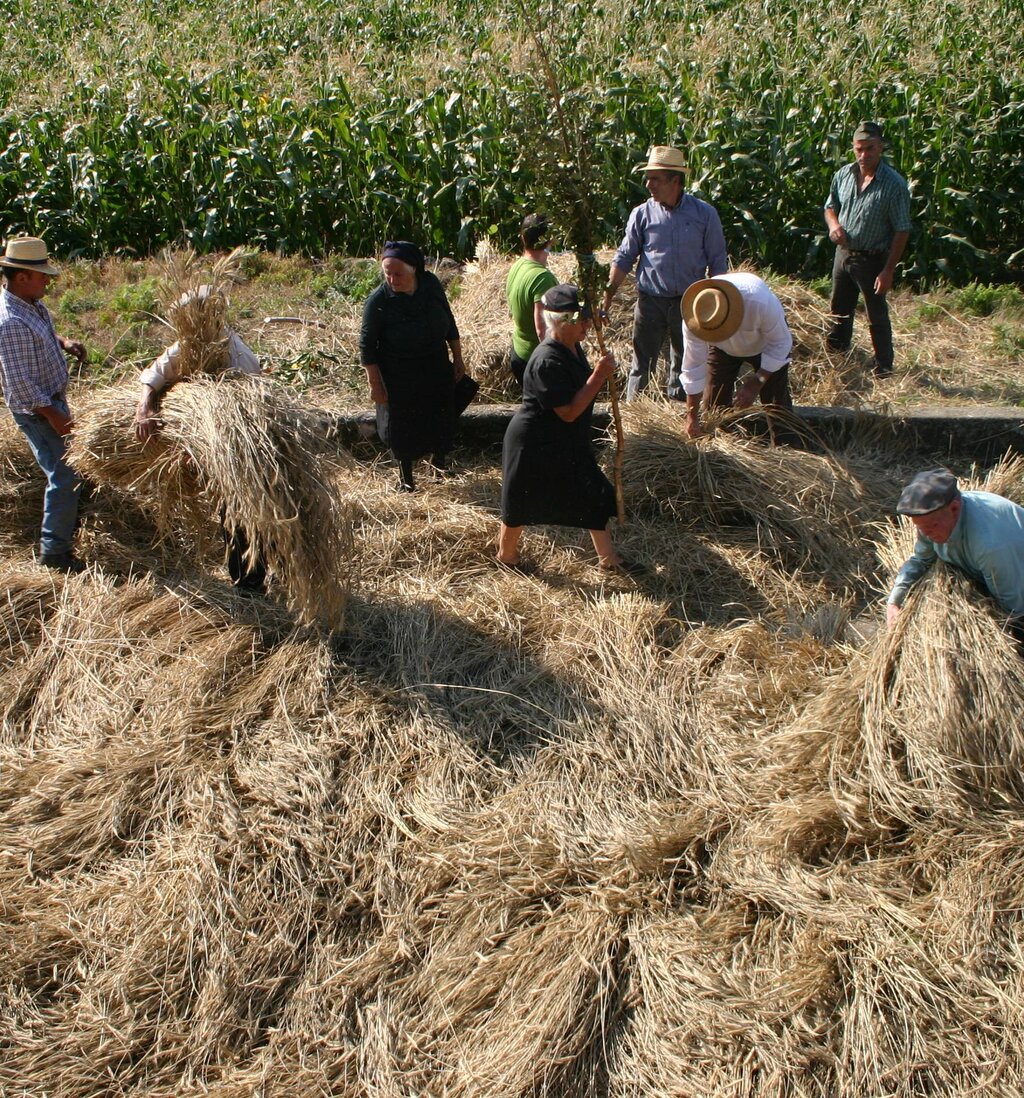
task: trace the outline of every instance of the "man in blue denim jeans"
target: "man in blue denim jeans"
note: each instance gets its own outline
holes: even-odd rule
[[[40,562],[49,568],[66,573],[81,572],[85,566],[71,551],[78,513],[79,479],[65,460],[66,440],[73,424],[65,396],[69,377],[65,355],[71,354],[82,363],[86,354],[84,344],[57,336],[50,314],[41,301],[58,269],[50,264],[45,242],[38,238],[21,236],[9,239],[0,262],[5,287],[0,295],[0,383],[5,401],[47,479],[40,542]]]

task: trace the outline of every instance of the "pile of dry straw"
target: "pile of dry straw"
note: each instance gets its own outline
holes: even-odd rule
[[[1024,667],[993,612],[961,579],[937,569],[914,596],[894,633],[874,632],[884,581],[911,543],[909,530],[882,523],[906,470],[894,454],[861,450],[831,457],[774,449],[733,433],[687,444],[678,417],[652,403],[627,416],[630,523],[615,538],[651,571],[640,583],[604,580],[573,531],[531,529],[525,548],[542,566],[539,579],[497,573],[492,563],[499,471],[483,463],[414,496],[397,496],[374,468],[339,469],[331,488],[352,507],[354,589],[341,636],[306,631],[275,601],[238,599],[203,555],[149,550],[144,573],[126,569],[131,526],[114,491],[99,493],[82,533],[103,567],[65,581],[27,565],[22,527],[4,528],[6,596],[0,608],[0,889],[5,947],[0,964],[0,1094],[143,1095],[757,1096],[1018,1094],[1024,1082],[1022,907]],[[0,495],[11,500],[38,491],[39,484],[5,439]],[[1024,499],[1024,467],[1009,462],[994,473],[996,490]],[[209,387],[193,383],[176,417],[195,417]]]

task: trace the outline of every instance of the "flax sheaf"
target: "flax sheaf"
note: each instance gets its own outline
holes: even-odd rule
[[[242,527],[248,537],[250,557],[261,554],[302,619],[336,629],[343,621],[352,563],[350,515],[333,482],[338,462],[325,452],[323,425],[319,416],[303,407],[271,380],[225,374],[218,378],[199,377],[170,389],[161,400],[161,431],[143,445],[134,434],[134,398],[122,389],[103,390],[80,412],[69,458],[79,472],[97,484],[125,490],[141,498],[153,512],[159,529],[202,544],[214,535],[217,515],[229,534]]]

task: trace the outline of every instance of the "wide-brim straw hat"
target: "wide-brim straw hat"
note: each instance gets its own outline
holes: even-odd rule
[[[21,235],[8,240],[4,255],[0,256],[0,268],[38,271],[53,277],[59,275],[59,269],[50,264],[46,244],[42,239]]]
[[[684,293],[680,306],[683,319],[689,331],[698,338],[708,343],[718,343],[729,339],[739,328],[743,320],[744,306],[742,293],[734,284],[724,279],[711,278],[700,280],[690,285]]]
[[[652,171],[659,170],[681,172],[688,172],[689,168],[687,164],[685,154],[679,149],[669,146],[654,146],[649,150],[647,162],[636,167],[633,171]]]

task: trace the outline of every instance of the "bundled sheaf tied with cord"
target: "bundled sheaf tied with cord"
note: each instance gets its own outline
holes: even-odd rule
[[[240,247],[227,254],[216,258],[207,270],[205,261],[190,248],[180,251],[167,249],[160,257],[162,291],[167,325],[174,332],[178,346],[177,369],[182,380],[199,375],[217,376],[228,364],[229,331],[227,327],[228,289],[242,279],[242,265],[246,255],[245,249]]]
[[[96,484],[130,491],[150,505],[162,530],[181,533],[201,543],[209,540],[219,515],[228,534],[243,528],[249,542],[249,556],[261,555],[303,618],[335,629],[342,623],[352,566],[350,514],[332,481],[338,464],[326,452],[321,421],[270,380],[226,374],[216,378],[198,376],[165,392],[161,405],[161,430],[143,445],[134,432],[134,396],[119,388],[98,393],[79,413],[69,458],[77,470]]]

